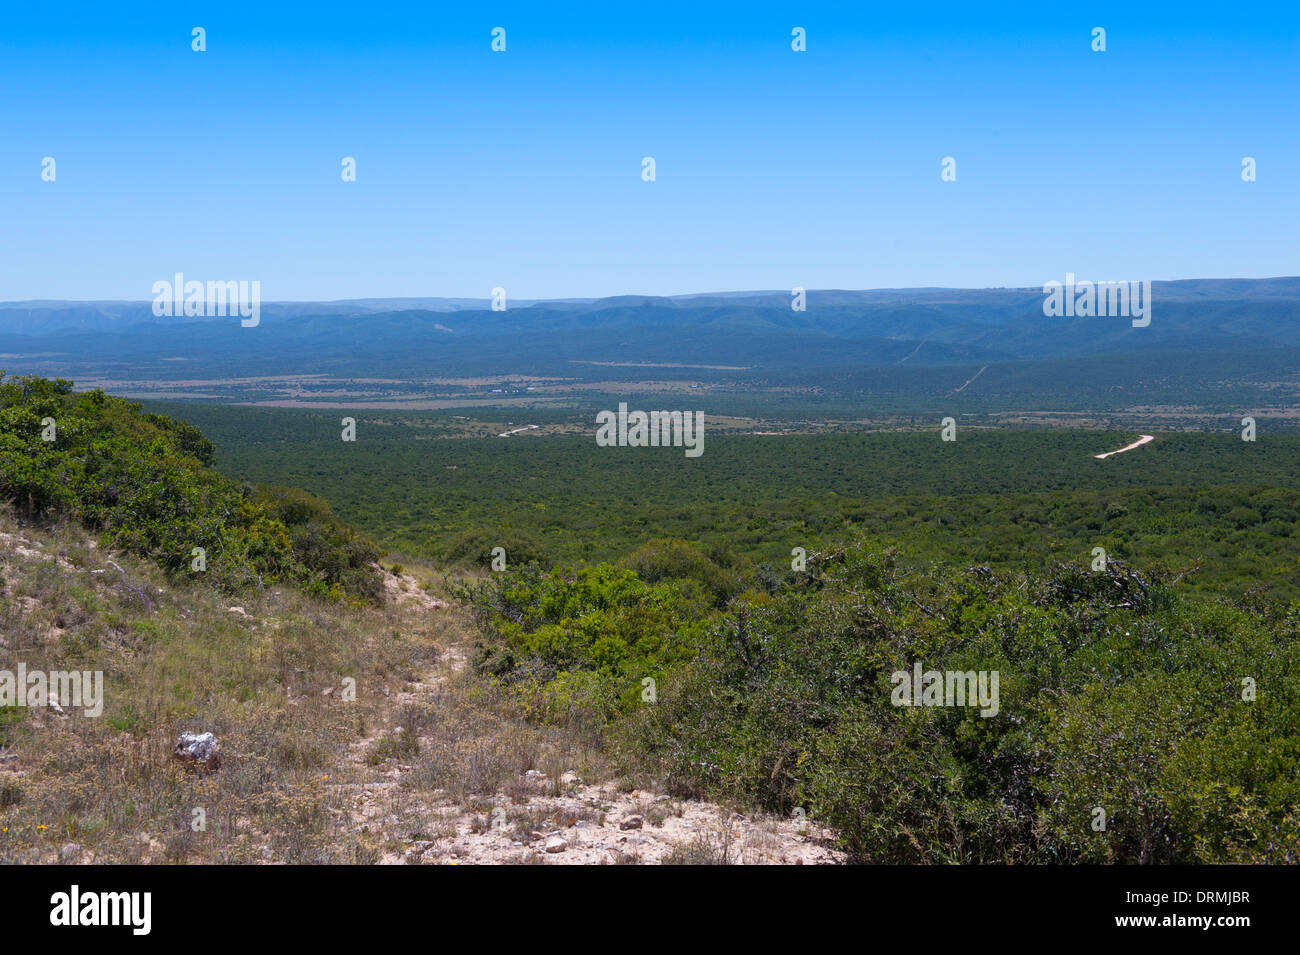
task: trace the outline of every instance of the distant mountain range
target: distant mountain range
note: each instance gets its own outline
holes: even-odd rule
[[[182,319],[154,316],[152,301],[97,300],[93,301],[32,300],[0,302],[0,333],[39,336],[63,330],[90,331],[119,330],[137,324],[178,324],[212,321],[208,319]],[[809,307],[925,306],[934,307],[982,306],[1000,313],[1039,309],[1044,295],[1039,288],[950,289],[945,287],[859,290],[811,290],[806,294]],[[607,313],[626,308],[662,307],[688,311],[712,307],[790,310],[791,292],[784,290],[697,293],[672,296],[627,296],[538,300],[510,300],[507,313],[529,309],[578,314],[594,312]],[[374,298],[318,302],[269,302],[262,304],[262,317],[270,321],[329,316],[353,317],[392,312],[490,312],[489,298],[408,297],[404,298]],[[1151,283],[1158,302],[1223,302],[1300,301],[1300,276],[1263,279],[1201,279]]]
[[[154,317],[151,302],[0,302],[0,365],[13,374],[35,366],[44,372],[114,365],[146,377],[160,369],[175,377],[181,360],[203,376],[290,374],[385,374],[393,377],[515,373],[580,376],[607,365],[664,364],[718,365],[767,372],[898,365],[904,367],[1075,359],[1114,355],[1241,354],[1300,348],[1300,277],[1262,279],[1206,279],[1153,283],[1151,325],[1137,329],[1125,318],[1046,318],[1042,288],[809,290],[806,311],[792,311],[789,290],[511,302],[505,311],[492,311],[487,300],[436,298],[262,304],[260,326],[245,329],[236,318],[175,319]]]

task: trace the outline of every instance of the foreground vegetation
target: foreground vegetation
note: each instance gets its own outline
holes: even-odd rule
[[[378,600],[382,583],[372,567],[380,551],[335,518],[324,501],[297,489],[271,486],[256,488],[227,479],[212,468],[216,448],[193,426],[159,415],[140,413],[139,407],[97,390],[74,395],[71,382],[36,378],[5,379],[0,374],[0,499],[10,499],[28,515],[70,516],[103,535],[107,544],[149,558],[172,574],[196,573],[227,589],[286,580],[301,584],[310,592],[339,599]]]
[[[103,671],[103,714],[93,719],[76,707],[0,706],[0,864],[66,862],[178,864],[366,864],[399,860],[414,840],[432,840],[444,857],[462,833],[455,824],[469,810],[483,816],[533,768],[557,778],[567,769],[598,779],[605,768],[597,742],[565,727],[530,722],[517,701],[447,662],[470,633],[464,615],[454,610],[427,611],[414,603],[355,606],[312,596],[291,585],[246,590],[234,600],[202,579],[168,575],[150,561],[106,550],[74,522],[39,523],[0,510],[0,669]],[[213,732],[221,742],[222,768],[209,776],[189,771],[171,758],[171,747],[181,731]],[[412,698],[411,685],[436,671],[447,675],[425,701]],[[384,814],[370,813],[370,793],[387,793]],[[407,768],[399,787],[392,780],[398,766]]]
[[[812,557],[804,571],[733,596],[734,574],[679,543],[663,542],[638,553],[629,566],[511,572],[473,590],[483,639],[475,664],[528,701],[541,718],[582,716],[605,724],[625,759],[661,771],[674,793],[728,797],[785,813],[801,811],[834,827],[853,858],[878,862],[1300,862],[1300,609],[1186,600],[1171,584],[1112,562],[1104,571],[1062,566],[1050,575],[1007,575],[981,567],[909,579],[892,553],[863,543]],[[899,707],[891,697],[891,673],[924,669],[997,672],[1001,698],[994,716],[966,706]]]
[[[215,448],[197,429],[97,392],[74,394],[67,382],[11,378],[0,388],[0,558],[0,666],[103,670],[108,685],[102,720],[11,706],[0,710],[0,751],[18,750],[22,772],[0,769],[0,860],[41,861],[70,841],[106,860],[371,862],[401,850],[369,829],[359,785],[390,766],[411,798],[480,800],[518,787],[529,768],[649,781],[677,797],[705,797],[829,825],[852,860],[880,862],[1300,862],[1300,615],[1293,530],[1300,506],[1291,485],[1300,443],[1283,438],[1248,447],[1230,436],[1175,435],[1103,463],[1090,456],[1125,436],[966,431],[954,447],[927,433],[718,439],[701,462],[602,453],[579,439],[411,441],[408,451],[368,433],[340,450],[337,435],[293,442],[282,456],[235,449],[265,487],[214,472]],[[400,610],[387,598],[377,550],[310,494],[281,486],[303,468],[345,517],[357,509],[404,541],[419,510],[439,515],[433,549],[471,568],[449,585],[461,608]],[[893,674],[922,669],[998,675],[996,712],[965,705],[897,706]],[[215,730],[233,759],[211,780],[185,773],[166,758],[179,730]],[[469,672],[426,688],[423,706],[408,691],[451,646],[473,640]],[[431,460],[448,461],[426,498],[414,489]],[[210,813],[217,836],[195,835],[194,807]],[[509,551],[507,570],[486,571],[491,546]],[[193,547],[207,550],[207,571],[193,572]],[[404,839],[444,838],[416,827]],[[349,678],[357,701],[340,701]]]

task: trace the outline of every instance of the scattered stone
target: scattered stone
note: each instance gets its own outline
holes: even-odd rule
[[[568,842],[562,838],[557,836],[547,839],[545,846],[545,852],[552,854],[565,852],[568,848]]]
[[[173,750],[173,757],[188,767],[205,773],[214,772],[220,768],[221,763],[218,739],[210,732],[195,734],[186,732],[179,736]]]
[[[403,852],[403,861],[421,859],[428,851],[432,847],[432,843],[427,841],[416,841]]]

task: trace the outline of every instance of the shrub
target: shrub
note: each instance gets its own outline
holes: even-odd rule
[[[715,795],[787,815],[796,806],[834,829],[851,858],[876,862],[1300,862],[1300,694],[1300,613],[1252,602],[1188,601],[1158,573],[1144,574],[1113,560],[1103,572],[1063,565],[1035,575],[1008,575],[980,567],[904,575],[893,553],[865,543],[809,556],[807,573],[780,579],[773,593],[743,593],[722,610],[692,601],[689,588],[665,574],[655,585],[610,565],[502,578],[479,593],[480,666],[504,682],[540,687],[557,706],[536,708],[537,718],[554,720],[569,700],[598,698],[584,710],[609,716],[609,734],[634,770],[656,772],[678,795]],[[918,662],[926,669],[998,672],[999,711],[985,719],[974,706],[899,707],[891,699],[891,675]],[[643,567],[699,567],[687,548],[661,548]],[[645,706],[632,691],[641,672],[657,676],[658,702]],[[1246,676],[1258,687],[1256,700],[1243,699]],[[616,706],[596,692],[602,685],[619,694]]]
[[[293,580],[337,596],[376,601],[383,585],[372,566],[379,552],[332,516],[324,502],[303,492],[284,488],[255,489],[234,483],[211,468],[216,448],[193,426],[159,415],[141,413],[139,406],[94,390],[77,395],[68,381],[28,377],[0,379],[0,495],[30,515],[66,513],[103,535],[107,543],[155,561],[171,574],[190,573],[197,547],[204,551],[205,575],[216,584],[229,589],[276,580]],[[44,439],[53,420],[53,441]]]

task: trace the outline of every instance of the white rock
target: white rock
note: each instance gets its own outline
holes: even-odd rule
[[[191,767],[210,772],[220,768],[219,741],[210,731],[200,734],[185,732],[178,737],[173,749],[173,757]]]
[[[548,853],[561,853],[567,850],[568,844],[566,840],[557,836],[547,839],[544,850]]]

